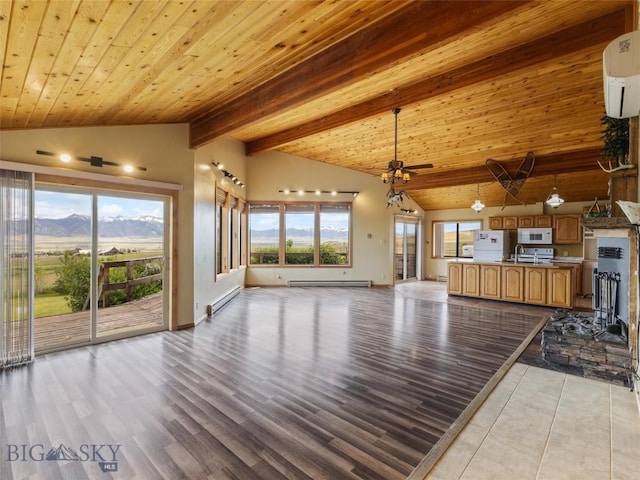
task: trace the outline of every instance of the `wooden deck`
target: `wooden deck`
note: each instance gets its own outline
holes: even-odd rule
[[[163,317],[162,302],[162,291],[137,300],[120,305],[99,309],[97,323],[97,337],[104,336],[161,325]],[[90,311],[84,311],[60,315],[35,318],[35,348],[36,354],[60,348],[62,346],[88,343],[90,339]]]

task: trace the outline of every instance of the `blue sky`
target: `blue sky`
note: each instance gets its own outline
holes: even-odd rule
[[[36,190],[35,195],[35,213],[38,218],[63,218],[73,214],[86,215],[91,215],[91,195],[89,194],[59,192]],[[135,217],[143,215],[148,215],[163,218],[163,202],[154,200],[128,199],[124,198],[107,196],[98,196],[98,217],[113,217],[117,216],[130,217]]]

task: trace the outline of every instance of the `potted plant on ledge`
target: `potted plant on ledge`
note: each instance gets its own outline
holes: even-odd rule
[[[598,161],[599,165],[603,171],[609,174],[609,182],[610,216],[616,218],[621,217],[626,219],[617,204],[618,200],[631,201],[637,201],[637,195],[631,192],[637,192],[637,174],[635,170],[630,170],[636,168],[630,157],[629,122],[628,118],[617,119],[606,115],[601,118],[601,123],[604,127],[602,134],[603,146],[601,150],[601,156],[608,164],[608,168]]]
[[[604,127],[602,134],[603,146],[601,153],[602,158],[608,161],[610,167],[607,169],[600,163],[601,168],[608,173],[615,171],[633,167],[629,161],[629,118],[623,118],[621,119],[610,117],[606,115],[601,118],[601,123]]]

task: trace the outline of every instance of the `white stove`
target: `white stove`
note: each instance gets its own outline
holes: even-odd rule
[[[554,249],[545,247],[544,248],[534,247],[516,247],[516,251],[514,257],[514,261],[518,263],[551,264],[554,257]]]

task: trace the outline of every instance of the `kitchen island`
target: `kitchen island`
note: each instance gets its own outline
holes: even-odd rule
[[[573,308],[575,290],[574,279],[574,270],[571,266],[548,263],[541,264],[506,262],[484,262],[456,260],[448,262],[447,291],[449,295],[458,295],[505,301],[556,307]]]

